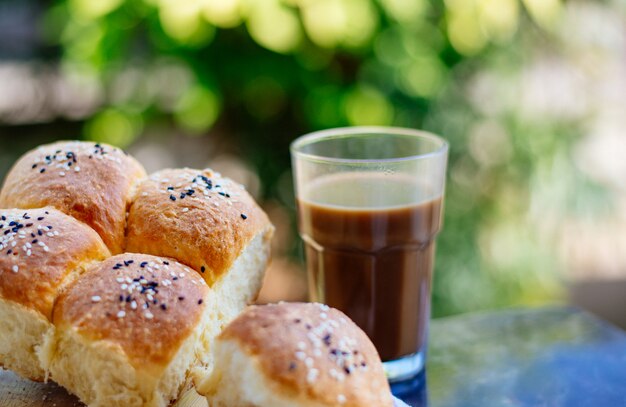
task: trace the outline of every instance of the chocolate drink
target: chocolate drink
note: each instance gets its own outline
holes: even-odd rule
[[[430,196],[425,188],[419,188],[410,177],[378,173],[346,173],[326,177],[303,191],[298,202],[300,231],[305,242],[311,298],[343,311],[361,327],[373,341],[384,362],[413,354],[425,348],[430,307],[430,293],[434,252],[434,239],[440,227],[442,198]]]

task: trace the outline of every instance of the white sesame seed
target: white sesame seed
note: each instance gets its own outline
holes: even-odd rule
[[[65,172],[62,171],[58,174],[62,177],[66,176],[65,175]]]
[[[132,301],[130,305],[133,310],[137,309],[137,305],[136,301]]]
[[[304,342],[300,341],[299,341],[297,345],[297,347],[299,350],[303,350],[306,349],[306,344]]]
[[[337,398],[338,403],[343,404],[346,402],[346,398],[343,394],[339,394]]]
[[[19,267],[16,265],[15,264],[12,268],[12,272],[15,273],[17,273],[19,271]]]
[[[189,211],[189,208],[186,207],[182,209],[182,212],[185,213]]]
[[[75,172],[80,172],[80,167],[78,166],[75,167]]]
[[[123,277],[120,277],[116,278],[116,280],[119,284],[120,283],[124,282],[124,278]]]
[[[43,249],[45,252],[49,252],[49,247],[48,246],[44,246]]]
[[[148,312],[147,312],[144,314],[146,318],[151,319],[154,317],[152,313]]]
[[[122,310],[118,312],[117,315],[118,318],[124,318],[126,316],[126,312]]]
[[[96,295],[97,296],[92,296],[91,299],[92,302],[99,302],[101,301],[101,297]]]
[[[309,357],[305,359],[305,365],[309,368],[311,368],[313,365],[313,359]]]
[[[313,368],[309,370],[307,374],[307,382],[310,383],[314,382],[317,379],[319,372],[317,369]]]
[[[300,360],[304,360],[306,358],[306,354],[303,352],[299,351],[295,353],[296,358]]]
[[[326,319],[327,318],[327,314],[323,312],[320,314],[320,316],[322,319]]]

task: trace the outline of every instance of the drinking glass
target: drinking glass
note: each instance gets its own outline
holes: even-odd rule
[[[424,369],[431,304],[431,286],[436,236],[440,230],[448,148],[447,142],[435,135],[411,129],[384,127],[351,127],[320,131],[303,136],[292,142],[291,149],[298,214],[299,231],[305,245],[310,300],[327,304],[344,312],[367,333],[381,355],[389,381],[401,381],[415,376]]]

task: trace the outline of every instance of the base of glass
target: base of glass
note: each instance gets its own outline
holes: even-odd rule
[[[392,383],[407,380],[413,378],[423,371],[425,364],[425,351],[420,351],[420,352],[394,360],[383,362],[383,366],[388,380]]]

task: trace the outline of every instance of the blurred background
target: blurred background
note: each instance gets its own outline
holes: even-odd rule
[[[301,245],[296,233],[292,182],[288,144],[297,136],[313,130],[348,125],[393,125],[425,129],[443,135],[451,145],[444,228],[439,238],[433,298],[435,317],[499,307],[572,302],[626,327],[626,13],[626,2],[616,0],[63,0],[0,0],[0,180],[19,156],[37,145],[59,139],[77,138],[114,143],[135,155],[151,171],[172,166],[211,167],[247,185],[277,225],[273,262],[260,301],[297,300],[307,296]]]

